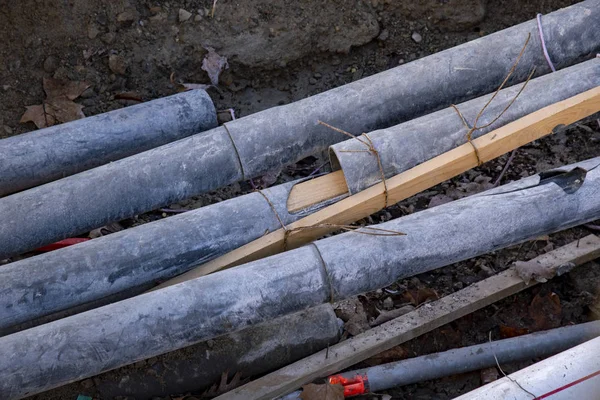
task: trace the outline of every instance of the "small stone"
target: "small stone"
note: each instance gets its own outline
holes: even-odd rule
[[[320,79],[322,76],[322,74],[318,73],[316,73],[313,75],[315,79]]]
[[[195,22],[199,22],[203,20],[203,16],[198,14],[198,15],[195,16],[194,19]]]
[[[53,56],[48,56],[45,60],[43,64],[43,70],[49,73],[54,73],[57,69],[59,65],[57,58]]]
[[[385,30],[382,30],[377,39],[381,41],[384,41],[388,39],[389,37],[389,31],[387,29],[383,29]]]
[[[387,297],[383,302],[383,308],[387,310],[389,310],[393,309],[394,305],[394,303],[391,297]]]
[[[104,43],[109,44],[113,43],[116,37],[115,33],[111,32],[109,32],[101,36],[101,39]]]
[[[92,87],[88,87],[80,96],[80,97],[85,99],[94,97],[97,95]]]
[[[332,66],[336,66],[341,64],[341,59],[337,57],[334,57],[331,63]]]
[[[4,125],[3,128],[6,134],[11,135],[13,133],[13,129],[7,125]]]
[[[207,345],[211,350],[214,347],[215,343],[215,341],[211,339],[212,340],[208,340],[206,343]]]
[[[85,389],[89,389],[93,387],[94,385],[92,379],[86,379],[82,381],[81,380],[81,384]]]
[[[90,24],[88,27],[88,38],[93,40],[94,39],[97,37],[100,32],[100,29],[94,24]]]
[[[317,80],[315,78],[311,77],[309,80],[309,84],[313,85],[317,83]]]
[[[117,22],[124,24],[131,24],[135,19],[135,15],[133,11],[129,10],[127,10],[117,15]]]
[[[179,22],[184,22],[190,19],[192,15],[193,14],[188,11],[183,9],[179,9],[178,18],[179,18]]]
[[[419,43],[422,41],[422,37],[419,33],[415,32],[414,32],[411,37],[414,42]]]
[[[116,74],[125,75],[127,68],[127,64],[124,58],[120,56],[114,54],[109,56],[109,66],[110,70]]]

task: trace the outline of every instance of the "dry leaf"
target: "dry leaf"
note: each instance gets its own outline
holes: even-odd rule
[[[208,73],[210,79],[213,85],[218,85],[220,73],[221,73],[223,69],[229,68],[227,58],[219,55],[215,52],[214,48],[208,47],[207,46],[208,54],[203,58],[202,69]]]
[[[204,84],[186,83],[181,83],[180,86],[185,90],[183,91],[192,90],[206,90],[209,88],[213,86],[213,85]]]
[[[241,379],[241,373],[237,372],[228,384],[228,371],[222,373],[219,385],[215,384],[208,390],[204,393],[202,395],[203,398],[210,398],[215,397],[228,392],[244,384],[246,381]]]
[[[513,264],[519,277],[528,285],[530,281],[534,280],[541,283],[547,282],[547,280],[551,279],[558,275],[559,276],[571,270],[575,267],[575,263],[569,262],[557,266],[549,263],[541,263],[538,261],[532,260],[527,262],[517,261]]]
[[[562,309],[559,296],[555,293],[551,292],[543,295],[540,291],[533,299],[529,307],[529,315],[534,321],[533,331],[546,330],[560,326],[562,311]]]
[[[502,338],[510,338],[524,335],[529,333],[528,329],[524,328],[517,328],[504,325],[500,325],[500,334]]]
[[[417,306],[429,300],[437,300],[439,297],[435,290],[427,288],[421,288],[416,290],[409,290],[403,293],[403,299],[408,302],[409,302],[415,306]]]
[[[71,121],[85,117],[82,111],[83,106],[72,101],[83,93],[90,85],[84,82],[60,80],[52,78],[43,78],[43,87],[47,97],[41,105],[27,106],[26,111],[20,119],[20,123],[33,122],[39,128],[49,127],[58,123]]]
[[[329,383],[323,384],[309,384],[302,387],[302,392],[299,397],[303,400],[344,400],[344,387],[338,383],[334,385]]]
[[[51,126],[56,123],[55,119],[50,115],[46,115],[44,109],[44,105],[34,105],[32,106],[27,106],[25,112],[22,116],[19,122],[22,123],[33,122],[37,128],[43,128],[47,126]]]
[[[90,87],[89,83],[78,81],[70,81],[51,78],[43,78],[43,86],[48,99],[52,99],[65,97],[70,100],[73,100],[80,96],[86,89]]]

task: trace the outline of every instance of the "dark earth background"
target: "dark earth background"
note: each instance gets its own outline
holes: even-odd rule
[[[0,138],[35,130],[35,125],[18,123],[26,107],[43,101],[42,77],[87,81],[92,86],[76,101],[84,106],[83,112],[88,116],[178,92],[178,82],[209,83],[208,75],[200,68],[208,46],[229,59],[229,68],[222,73],[219,87],[208,89],[219,111],[233,108],[237,117],[297,100],[425,56],[524,21],[577,2],[564,0],[442,0],[396,1],[288,0],[218,1],[211,17],[213,1],[58,0],[31,0],[17,1],[0,0]],[[590,263],[565,276],[497,303],[358,365],[367,366],[483,342],[491,331],[494,338],[588,321],[592,316],[589,309],[600,292],[598,270]],[[450,293],[507,268],[514,261],[527,260],[591,233],[590,228],[579,227],[398,282],[390,288],[360,296],[339,306],[339,316],[348,321],[348,336],[364,330],[381,310],[422,303]],[[530,175],[546,169],[600,155],[600,121],[592,118],[518,150],[502,183]],[[382,222],[481,191],[494,183],[509,156],[505,156],[391,207],[359,223],[368,224]],[[395,399],[449,399],[482,385],[479,371],[387,391]],[[325,155],[316,155],[255,182],[261,187],[305,176],[326,161]],[[241,183],[174,205],[170,208],[196,208],[251,191],[249,183]],[[34,397],[38,399],[75,399],[77,393],[94,394],[92,379]],[[126,228],[170,215],[161,212],[152,212],[119,223]],[[199,399],[201,394],[173,393],[173,398]],[[501,366],[508,373],[529,363]],[[228,111],[219,112],[221,122],[231,118]],[[380,394],[363,398],[383,398]]]

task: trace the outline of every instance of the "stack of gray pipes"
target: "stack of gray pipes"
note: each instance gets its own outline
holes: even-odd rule
[[[257,262],[136,297],[0,338],[0,346],[8,356],[0,360],[0,392],[11,398],[31,394],[325,302],[378,288],[401,278],[597,218],[600,214],[598,158],[550,175],[535,177],[483,194],[384,224],[386,228],[412,232],[408,237],[387,238],[345,234]],[[536,110],[599,85],[600,59],[576,64],[599,50],[600,1],[587,1],[544,17],[544,32],[555,66],[568,68],[550,75],[541,49],[535,20],[291,105],[264,111],[201,134],[30,190],[0,199],[0,211],[8,221],[0,227],[0,257],[5,257],[229,183],[259,175],[323,149],[346,138],[317,124],[318,118],[355,133],[381,128],[455,102],[494,91],[514,61],[529,33],[533,36],[512,82],[523,81],[532,65],[538,66],[538,76],[519,99],[490,130]],[[6,266],[0,269],[0,329],[10,329],[14,325],[125,291],[143,290],[157,280],[166,279],[280,227],[264,197],[255,193]],[[388,177],[464,143],[464,126],[453,110],[446,109],[369,135],[381,146],[385,172]],[[379,171],[366,161],[358,171],[338,150],[355,147],[355,140],[331,148],[338,165],[342,168],[352,194],[377,182]],[[293,182],[266,191],[285,224],[313,212],[314,208],[294,215],[287,212],[286,201]],[[510,101],[519,87],[505,89],[481,121],[491,120]],[[484,96],[458,106],[470,121],[488,98]],[[532,199],[560,215],[551,221],[532,208]],[[462,226],[486,215],[489,220],[478,229],[466,229]],[[561,185],[578,178],[582,183],[575,192],[567,193]],[[499,225],[498,235],[482,234],[485,224]],[[110,180],[116,192],[97,189]],[[82,334],[98,345],[85,348]],[[473,67],[486,72],[473,80]],[[37,360],[36,369],[23,368]],[[451,235],[454,240],[442,240],[440,235]],[[348,247],[366,251],[348,253]],[[405,149],[396,154],[399,142]],[[197,237],[194,243],[181,238]],[[425,248],[422,243],[440,243]]]

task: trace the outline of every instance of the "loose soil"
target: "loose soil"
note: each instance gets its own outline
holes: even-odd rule
[[[537,12],[546,13],[576,2],[564,0],[495,0],[427,0],[404,2],[387,0],[327,1],[256,0],[251,2],[217,1],[213,17],[213,0],[190,1],[82,0],[9,2],[0,0],[0,139],[35,129],[34,125],[18,123],[27,105],[39,104],[43,98],[42,77],[87,81],[92,86],[76,101],[84,106],[83,112],[89,116],[148,100],[178,92],[178,82],[209,83],[208,75],[200,67],[209,46],[228,59],[230,67],[221,74],[220,86],[208,89],[218,109],[221,122],[230,119],[230,107],[238,117],[297,100],[425,56],[533,18]],[[598,269],[589,264],[572,273],[476,312],[359,365],[371,365],[487,341],[490,330],[496,339],[507,332],[528,332],[590,320],[589,307],[598,295]],[[517,260],[527,260],[592,232],[588,228],[579,227],[398,282],[389,288],[358,297],[367,324],[385,307],[401,307],[410,302],[409,293],[417,303],[446,295],[504,269]],[[518,150],[502,182],[513,180],[553,167],[600,155],[600,122],[592,118]],[[508,157],[504,156],[358,222],[364,224],[382,222],[481,191],[497,179]],[[471,373],[386,391],[395,399],[449,399],[481,385],[480,373]],[[262,187],[306,176],[325,161],[324,155],[316,155],[255,182]],[[196,208],[246,193],[252,189],[246,181],[179,203],[171,208]],[[75,399],[78,393],[94,395],[94,381],[88,379],[32,398],[41,399]],[[160,212],[151,212],[120,223],[126,228],[169,216]],[[558,309],[535,308],[553,292],[561,302]],[[530,363],[502,366],[507,373]],[[172,393],[192,400],[198,393]],[[185,357],[185,351],[170,353],[168,357]],[[423,299],[414,299],[421,292]]]

